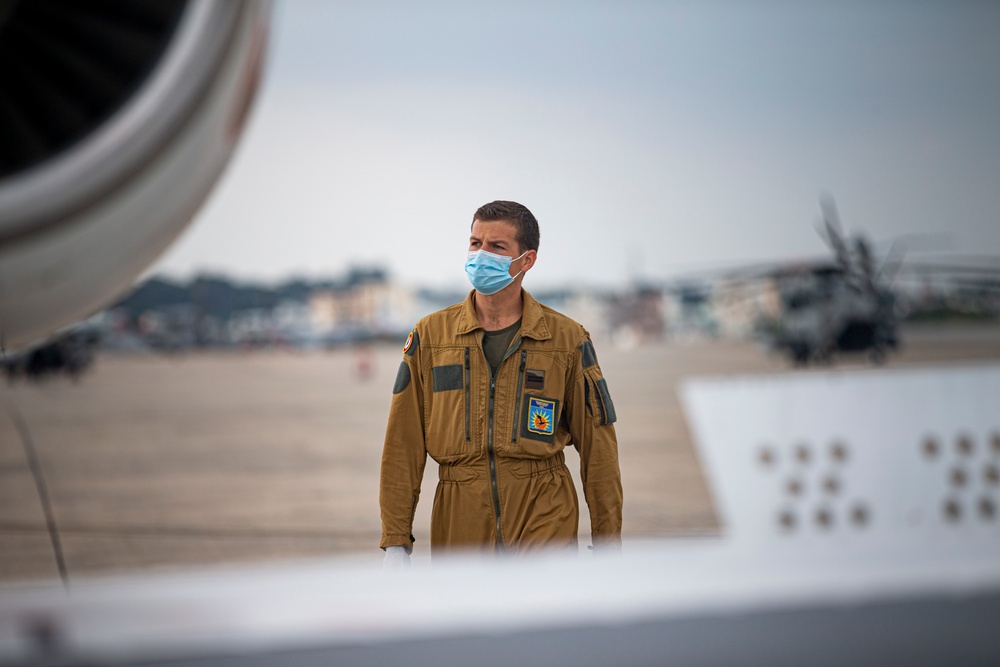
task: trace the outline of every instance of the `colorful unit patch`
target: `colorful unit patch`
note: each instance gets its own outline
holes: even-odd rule
[[[408,352],[413,342],[414,335],[414,331],[411,331],[408,336],[404,344],[402,351],[404,354]]]
[[[529,398],[527,430],[532,433],[549,436],[553,435],[555,430],[555,402],[533,397]]]

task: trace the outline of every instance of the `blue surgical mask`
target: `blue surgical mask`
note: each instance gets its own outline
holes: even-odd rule
[[[469,253],[465,266],[467,275],[474,288],[481,294],[490,295],[497,293],[512,283],[516,277],[522,273],[523,269],[513,276],[509,274],[510,265],[515,261],[522,258],[527,252],[516,258],[495,254],[481,249]]]

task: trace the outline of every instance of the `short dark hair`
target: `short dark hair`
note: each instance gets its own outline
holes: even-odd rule
[[[501,200],[491,202],[480,207],[476,212],[473,218],[473,223],[477,220],[484,222],[501,221],[508,221],[516,227],[516,240],[522,252],[529,250],[537,251],[540,239],[539,227],[536,219],[529,209],[519,203]]]

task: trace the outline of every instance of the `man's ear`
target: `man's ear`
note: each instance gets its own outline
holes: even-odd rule
[[[537,258],[537,250],[528,250],[522,259],[522,271],[526,271],[533,267]]]

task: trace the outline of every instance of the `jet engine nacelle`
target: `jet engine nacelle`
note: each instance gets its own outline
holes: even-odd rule
[[[0,349],[11,350],[38,341],[96,312],[123,293],[184,229],[213,187],[235,146],[261,75],[269,6],[265,0],[110,0],[94,1],[16,0],[0,2]]]

